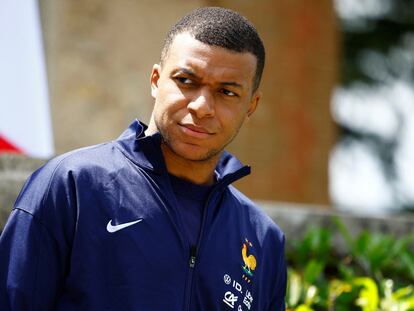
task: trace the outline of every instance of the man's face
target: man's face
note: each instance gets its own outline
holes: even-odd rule
[[[257,92],[252,95],[253,80],[256,68],[256,57],[250,53],[238,53],[219,47],[207,45],[197,40],[187,33],[183,33],[176,36],[162,65],[154,65],[151,75],[152,96],[156,99],[153,114],[153,121],[161,134],[168,149],[178,156],[187,160],[202,161],[216,159],[224,148],[237,134],[245,119],[254,112],[260,98]]]

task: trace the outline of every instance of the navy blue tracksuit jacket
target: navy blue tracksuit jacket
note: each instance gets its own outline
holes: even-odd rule
[[[170,310],[271,310],[276,311],[283,310],[286,284],[286,268],[284,258],[284,236],[278,227],[246,197],[229,184],[248,174],[250,170],[227,152],[223,155],[216,169],[218,180],[205,205],[200,236],[196,245],[190,245],[178,212],[179,207],[171,186],[160,149],[160,134],[144,137],[145,126],[136,120],[116,141],[82,149],[57,157],[32,174],[23,188],[0,238],[0,310],[141,310],[145,311]]]

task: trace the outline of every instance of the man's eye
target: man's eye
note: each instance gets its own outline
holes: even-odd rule
[[[179,83],[184,84],[191,84],[192,82],[193,81],[188,78],[184,77],[175,77],[175,81],[176,79]]]
[[[237,94],[231,91],[226,89],[222,89],[221,91],[224,95],[229,96],[237,96]]]

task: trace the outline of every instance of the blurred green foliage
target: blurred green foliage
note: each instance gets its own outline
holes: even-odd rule
[[[303,311],[333,310],[338,311],[352,310],[373,311],[405,311],[414,310],[414,233],[401,238],[397,238],[390,235],[365,231],[353,237],[340,221],[335,220],[346,250],[340,253],[333,240],[334,231],[319,227],[311,227],[302,239],[292,241],[287,251],[288,268],[288,284],[286,301],[288,310]]]
[[[341,84],[347,86],[358,81],[371,84],[383,81],[380,77],[374,77],[366,72],[362,64],[363,54],[367,51],[371,51],[384,56],[388,55],[393,49],[400,46],[406,36],[414,33],[414,0],[400,0],[378,1],[377,5],[381,7],[385,3],[389,3],[389,9],[379,16],[362,16],[351,19],[339,19],[343,37],[342,42],[342,53]],[[390,75],[399,77],[401,73],[396,67],[389,63],[387,67]],[[410,80],[414,80],[414,73],[410,73]]]
[[[342,111],[341,118],[337,118],[339,130],[339,144],[350,155],[353,150],[366,150],[365,155],[373,161],[378,161],[379,166],[372,169],[372,176],[382,176],[385,181],[385,187],[393,195],[392,209],[414,212],[414,201],[410,190],[412,186],[410,180],[402,178],[401,168],[411,164],[405,160],[408,156],[402,156],[402,150],[412,150],[405,137],[412,136],[411,119],[403,107],[406,96],[402,91],[400,96],[392,95],[398,85],[414,86],[414,0],[334,0],[336,7],[348,9],[337,9],[339,25],[341,32],[341,50],[340,89],[345,90],[348,95],[352,95],[362,99],[354,103],[348,102],[350,106],[340,109],[344,101],[338,100],[333,101],[333,111]],[[382,111],[386,114],[377,114],[375,118],[384,118],[382,132],[378,127],[360,126],[375,115],[375,111]],[[389,129],[388,118],[396,118],[399,127],[394,131],[384,135]],[[389,94],[390,98],[379,99],[373,94],[379,94],[381,90],[382,94]],[[369,109],[361,109],[365,102]],[[359,174],[355,174],[355,178],[361,178]],[[368,114],[371,109],[373,115]],[[357,157],[357,161],[364,161]]]

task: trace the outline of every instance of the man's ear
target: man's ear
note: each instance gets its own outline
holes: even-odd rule
[[[158,87],[158,83],[160,76],[161,66],[158,64],[154,64],[152,70],[150,78],[151,90],[151,96],[155,99],[157,95]]]
[[[250,102],[249,107],[247,111],[247,114],[246,118],[249,118],[255,111],[258,105],[262,95],[262,92],[256,90],[252,97]]]

